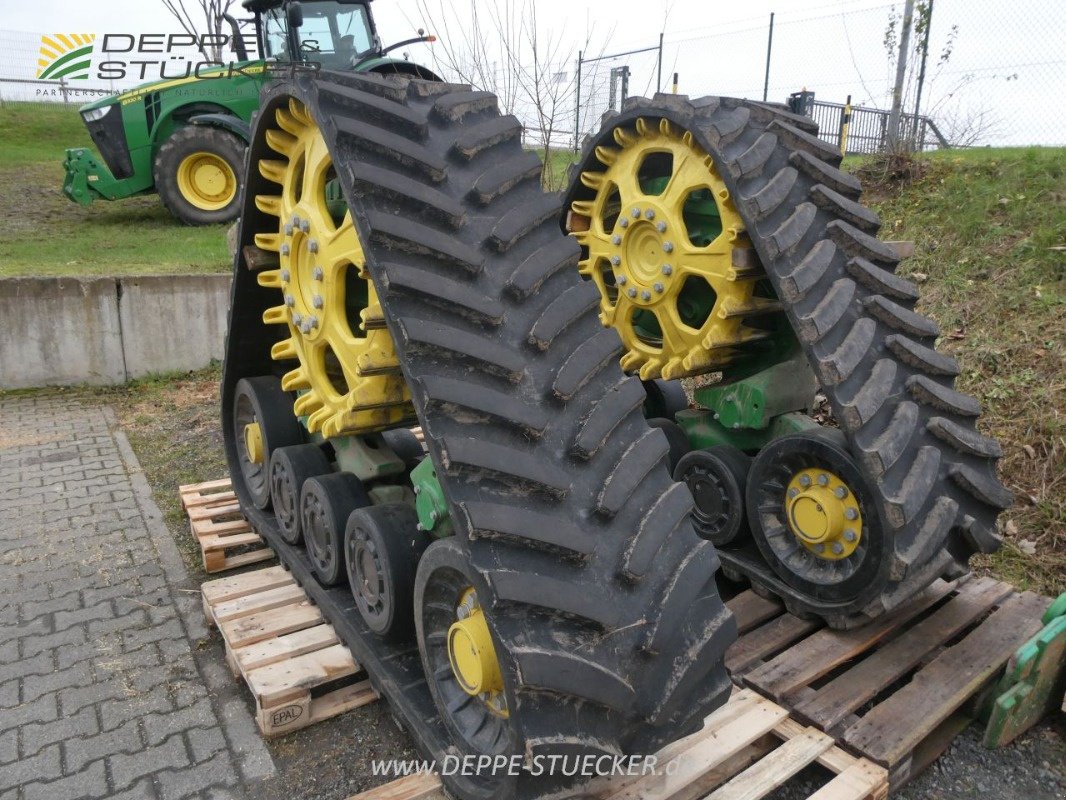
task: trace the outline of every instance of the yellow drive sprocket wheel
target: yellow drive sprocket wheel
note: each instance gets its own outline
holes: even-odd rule
[[[745,325],[745,317],[778,310],[778,301],[754,294],[762,271],[752,267],[750,243],[741,219],[712,158],[697,144],[690,132],[682,131],[664,119],[655,124],[639,117],[634,129],[619,127],[612,132],[618,148],[598,146],[594,154],[605,170],[582,172],[581,182],[596,193],[593,199],[573,202],[569,230],[588,251],[579,264],[580,273],[595,282],[601,294],[601,322],[618,330],[626,347],[622,367],[644,379],[660,377],[672,379],[705,373],[729,364],[743,344],[767,338],[767,331]],[[715,235],[705,242],[707,226],[699,230],[699,204]]]
[[[272,346],[271,357],[280,361],[295,359],[300,363],[282,377],[282,388],[300,393],[294,409],[297,416],[307,416],[307,428],[328,438],[383,430],[415,416],[374,287],[366,271],[363,249],[349,212],[329,202],[327,185],[337,177],[322,132],[298,100],[276,111],[276,126],[266,133],[266,142],[284,159],[259,161],[261,175],[280,186],[280,195],[256,195],[255,202],[260,211],[278,218],[278,232],[255,234],[256,247],[279,253],[279,268],[258,274],[259,285],[280,290],[283,304],[264,311],[264,323],[286,325],[290,336]]]

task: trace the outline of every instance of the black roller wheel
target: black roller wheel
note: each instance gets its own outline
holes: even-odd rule
[[[301,489],[305,481],[313,477],[330,473],[330,462],[319,446],[314,444],[305,444],[278,448],[270,457],[269,482],[272,504],[282,539],[290,544],[298,544],[302,542],[300,506]]]
[[[754,458],[748,478],[746,503],[753,537],[764,558],[778,576],[790,586],[825,602],[845,603],[864,591],[890,563],[891,539],[877,515],[877,507],[857,465],[848,453],[844,436],[833,428],[788,435],[773,441]]]
[[[426,456],[426,452],[422,443],[409,428],[398,428],[383,432],[382,437],[393,452],[404,462],[408,472],[414,469]]]
[[[464,754],[506,756],[515,753],[518,739],[510,715],[514,705],[514,666],[506,657],[506,651],[493,636],[480,598],[489,597],[489,590],[468,563],[468,557],[453,537],[435,542],[426,550],[418,569],[414,597],[416,632],[427,681],[438,707],[451,712],[441,716]],[[486,779],[472,776],[472,783]]]
[[[269,375],[242,379],[236,385],[232,410],[235,435],[238,441],[237,455],[244,480],[252,500],[258,509],[270,508],[271,498],[267,469],[271,455],[277,448],[300,444],[304,442],[304,430],[293,413],[293,402],[291,396],[282,390],[279,380]]]
[[[414,626],[413,595],[418,562],[429,543],[428,535],[418,529],[418,518],[414,508],[402,502],[364,507],[353,511],[348,519],[345,531],[345,548],[348,579],[358,610],[369,628],[376,634],[396,639],[409,638]]]
[[[305,545],[315,575],[322,584],[328,586],[339,584],[346,576],[344,560],[344,534],[348,518],[354,510],[370,505],[370,501],[361,481],[350,473],[338,472],[311,478],[304,483],[301,492],[300,513]]]
[[[736,448],[725,445],[690,452],[681,458],[674,471],[674,479],[686,483],[694,498],[694,527],[698,535],[720,547],[747,539],[749,531],[745,516],[745,488],[752,459]]]
[[[669,471],[673,473],[679,462],[691,449],[690,441],[682,428],[670,419],[664,418],[653,418],[648,420],[648,425],[652,428],[656,428],[662,431],[666,437],[669,447],[667,460]]]
[[[689,405],[688,397],[682,384],[679,380],[665,380],[660,378],[642,381],[647,396],[644,405],[645,416],[649,418],[663,417],[672,420],[678,412],[688,409]]]

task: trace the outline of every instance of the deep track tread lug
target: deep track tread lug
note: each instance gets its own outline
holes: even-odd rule
[[[483,206],[487,206],[499,197],[522,183],[540,179],[541,165],[539,158],[533,153],[527,153],[523,158],[509,160],[490,168],[476,179],[470,191],[470,197]]]
[[[496,503],[472,501],[462,503],[461,507],[472,535],[488,538],[508,538],[521,539],[571,552],[580,556],[589,556],[595,549],[597,539],[571,521],[562,521],[534,510]]]
[[[552,387],[555,397],[561,400],[568,400],[593,378],[596,373],[609,363],[618,359],[622,346],[616,331],[601,329],[589,339],[581,343],[566,360],[558,371]]]
[[[556,274],[570,270],[576,272],[580,254],[577,243],[572,238],[558,238],[545,247],[535,252],[518,265],[507,281],[507,289],[516,300],[524,300],[541,287],[543,283]]]
[[[816,214],[816,207],[813,203],[805,202],[795,207],[792,215],[782,222],[780,226],[767,237],[766,246],[774,258],[790,253],[807,233],[813,222]]]
[[[650,471],[661,464],[669,451],[669,447],[663,434],[657,430],[650,430],[628,448],[608,476],[596,500],[596,508],[602,515],[613,516],[621,510]]]
[[[459,122],[468,115],[486,111],[496,111],[498,107],[497,97],[490,92],[478,91],[454,91],[439,96],[433,106],[433,111],[450,122]]]
[[[392,170],[364,163],[356,163],[348,166],[353,182],[369,191],[376,191],[400,201],[412,204],[431,217],[435,218],[455,228],[462,224],[465,216],[465,211],[461,204],[438,190],[424,183]]]
[[[891,420],[883,429],[878,437],[865,447],[862,443],[863,439],[859,437],[856,443],[872,473],[879,478],[890,470],[904,453],[911,441],[919,421],[919,410],[917,404],[910,402],[905,402],[897,405]]]
[[[523,129],[520,122],[512,115],[493,117],[469,127],[459,134],[453,146],[453,151],[462,158],[468,161],[496,145],[520,137]]]
[[[845,423],[852,430],[858,430],[871,420],[881,408],[892,392],[897,370],[896,363],[889,359],[880,359],[875,364],[868,378],[850,399],[843,400],[842,414]]]
[[[588,459],[595,455],[605,443],[610,435],[624,419],[643,405],[646,395],[644,388],[635,378],[626,378],[608,390],[597,402],[590,413],[582,422],[570,450],[571,454],[577,458]]]
[[[919,449],[915,458],[908,471],[900,483],[900,488],[895,495],[888,498],[887,508],[890,524],[897,528],[901,528],[915,520],[919,512],[924,505],[936,483],[936,477],[940,467],[941,456],[939,450],[930,446],[924,446]]]
[[[825,184],[842,195],[856,200],[861,195],[861,182],[852,175],[832,166],[810,154],[800,149],[791,153],[789,157],[790,164],[817,182]]]
[[[520,487],[529,487],[552,495],[563,496],[571,489],[571,483],[551,465],[513,447],[469,438],[446,438],[441,440],[440,445],[446,469],[453,470],[468,468],[484,473],[490,473],[507,483]]]
[[[730,165],[738,178],[747,178],[758,174],[773,155],[777,142],[777,137],[771,133],[764,133]]]
[[[871,291],[894,299],[913,302],[918,299],[918,289],[913,283],[896,275],[892,272],[879,267],[863,257],[855,257],[848,261],[846,267],[849,274],[861,284]]]
[[[429,125],[428,114],[415,110],[375,93],[366,90],[366,86],[355,88],[347,86],[334,85],[328,87],[324,86],[319,89],[320,98],[356,113],[360,119],[367,120],[383,126],[387,126],[411,138],[424,139],[428,131]]]
[[[877,331],[876,323],[872,319],[864,318],[856,321],[845,338],[832,354],[822,361],[822,369],[829,382],[839,384],[848,379],[863,361],[874,342]]]
[[[912,375],[906,383],[908,389],[918,402],[934,408],[964,417],[976,417],[980,415],[981,409],[979,402],[973,398],[941,384],[934,380],[923,375]]]
[[[530,203],[513,209],[502,216],[492,231],[489,242],[496,251],[502,253],[507,251],[521,238],[548,220],[553,220],[557,217],[559,202],[556,196],[542,193],[539,198]]]
[[[735,140],[738,135],[744,130],[751,116],[751,110],[745,107],[739,106],[717,116],[715,121],[711,124],[711,128],[717,135],[720,146],[726,145]]]
[[[620,623],[620,609],[612,605],[607,598],[590,593],[586,588],[561,578],[524,572],[498,570],[493,575],[492,584],[497,594],[498,600],[532,606],[544,607],[579,618],[604,630],[611,630]]]
[[[481,387],[475,392],[471,391],[470,384],[459,379],[437,375],[428,375],[418,380],[425,392],[428,400],[440,405],[460,407],[484,416],[500,420],[530,436],[539,437],[549,425],[548,415],[540,408],[528,404],[512,394],[489,387]]]
[[[959,486],[985,504],[1001,509],[1006,509],[1013,505],[1014,499],[1013,493],[992,476],[978,471],[964,464],[954,464],[949,471],[952,478]]]
[[[551,302],[534,324],[528,338],[529,343],[541,350],[546,350],[558,336],[568,329],[571,324],[585,316],[590,310],[598,308],[600,297],[594,285],[586,281],[564,291]]]
[[[503,345],[487,340],[484,336],[436,321],[416,319],[408,319],[400,322],[401,337],[408,347],[427,348],[434,352],[436,357],[450,360],[458,357],[493,374],[499,374],[512,381],[520,380],[525,368],[525,362],[521,355]]]
[[[999,443],[951,420],[943,417],[932,417],[927,424],[927,429],[937,437],[948,444],[955,450],[961,454],[993,459],[1001,457],[1003,452]]]
[[[840,152],[831,145],[821,140],[815,135],[781,119],[775,119],[769,124],[768,129],[776,134],[794,149],[805,151],[836,168],[842,160]]]
[[[842,278],[834,282],[811,313],[798,319],[801,334],[807,342],[818,342],[834,329],[847,312],[855,296],[855,283],[849,279]]]
[[[836,253],[836,247],[831,241],[821,240],[812,247],[794,269],[781,278],[781,294],[786,300],[794,305],[804,298],[826,273],[832,263]]]
[[[496,299],[470,293],[464,283],[442,275],[428,273],[424,270],[404,264],[386,263],[383,267],[386,282],[391,287],[418,293],[434,299],[435,302],[474,322],[491,326],[498,326],[503,322],[505,311],[503,304]]]
[[[885,344],[899,360],[911,367],[930,375],[950,377],[958,376],[961,370],[957,361],[952,357],[920,344],[903,335],[893,334],[885,338]]]
[[[871,261],[876,261],[894,267],[900,260],[894,248],[890,245],[866,233],[847,222],[839,219],[831,222],[826,226],[826,231],[834,242],[846,253],[854,257],[861,257]]]
[[[644,516],[637,530],[630,540],[624,553],[621,572],[629,578],[637,581],[646,575],[663,543],[691,512],[693,505],[692,495],[682,483],[676,483],[658,498],[653,506]]]
[[[375,241],[385,244],[389,249],[404,253],[421,254],[442,259],[470,273],[478,273],[482,268],[485,259],[479,251],[457,240],[452,236],[429,225],[417,222],[400,215],[374,211],[368,215]]]
[[[818,184],[811,189],[810,196],[814,203],[824,209],[847,221],[859,229],[869,234],[876,234],[882,225],[880,219],[876,212],[822,184]]]
[[[391,162],[406,170],[411,170],[428,178],[435,184],[443,180],[447,170],[447,162],[439,155],[429,150],[420,143],[389,134],[380,127],[348,118],[340,118],[336,124],[340,133],[355,140],[363,146],[386,158]]]
[[[711,580],[719,565],[717,554],[710,542],[700,541],[692,547],[686,558],[677,568],[664,592],[664,601],[654,614],[647,631],[646,649],[654,653],[661,652],[684,623],[684,615],[677,612],[695,604],[707,580]],[[696,576],[703,576],[705,580],[702,585]]]
[[[561,653],[530,649],[516,648],[515,656],[527,684],[535,688],[574,695],[582,694],[591,701],[618,711],[624,711],[632,707],[636,699],[635,689],[619,675],[575,653]]]
[[[864,300],[864,304],[872,315],[893,329],[915,337],[934,339],[940,335],[939,327],[933,320],[904,307],[880,295],[871,295]]]
[[[789,167],[779,171],[761,188],[747,199],[755,207],[757,218],[762,219],[777,209],[786,200],[795,183],[799,173],[794,169]]]

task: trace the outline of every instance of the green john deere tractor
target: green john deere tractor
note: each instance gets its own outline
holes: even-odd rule
[[[996,547],[995,513],[1010,499],[994,475],[998,446],[975,431],[976,404],[951,387],[957,364],[933,349],[934,325],[914,312],[915,287],[894,273],[896,252],[875,237],[877,217],[858,203],[859,186],[815,135],[813,121],[763,103],[667,96],[632,102],[589,142],[567,201],[542,191],[538,156],[522,149],[520,122],[500,114],[493,94],[407,76],[301,71],[265,86],[250,138],[222,386],[222,423],[230,472],[243,511],[316,603],[428,759],[470,758],[480,771],[449,771],[441,777],[452,796],[468,800],[573,796],[574,764],[625,753],[647,753],[694,730],[731,693],[723,659],[737,626],[717,592],[720,565],[799,612],[845,628],[887,612],[939,577],[960,574],[971,552]],[[693,410],[676,379],[709,375]],[[832,425],[807,414],[819,391],[828,403]],[[582,759],[550,773],[548,757]]]
[[[83,106],[80,111],[100,157],[85,147],[66,150],[64,193],[73,201],[87,206],[97,199],[114,200],[156,192],[171,213],[185,223],[195,225],[232,221],[238,215],[240,190],[244,180],[244,154],[250,138],[250,120],[258,107],[260,90],[271,78],[295,65],[436,79],[434,73],[416,64],[386,57],[390,50],[432,38],[423,36],[383,48],[375,27],[368,0],[311,0],[283,3],[278,0],[260,0],[244,4],[253,17],[239,21],[228,15],[237,60],[227,68],[201,71],[197,75],[148,83]],[[249,59],[239,28],[254,23],[261,58]]]

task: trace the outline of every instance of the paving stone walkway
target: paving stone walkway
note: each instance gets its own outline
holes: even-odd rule
[[[128,443],[109,408],[64,397],[13,396],[0,401],[0,799],[128,798],[245,797],[244,785],[271,776],[275,768],[231,679],[196,663],[192,644],[207,635],[198,613],[198,597]]]

